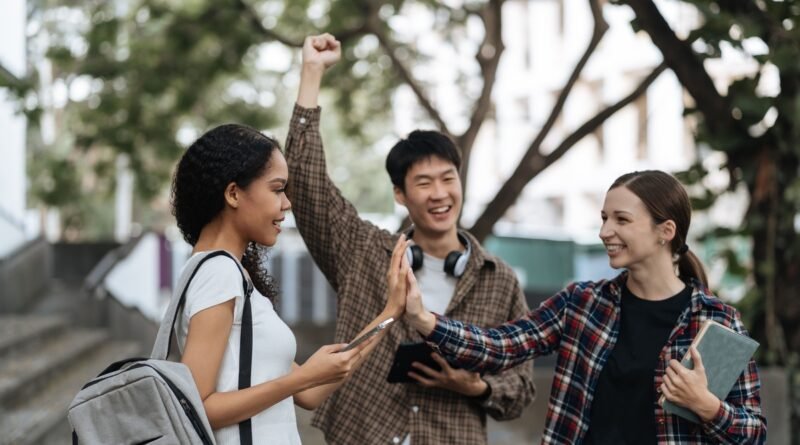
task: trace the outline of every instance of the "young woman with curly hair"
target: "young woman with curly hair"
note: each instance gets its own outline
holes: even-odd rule
[[[218,256],[202,263],[186,292],[186,303],[176,326],[178,343],[182,352],[182,361],[191,369],[217,442],[221,444],[240,444],[238,423],[250,420],[255,443],[300,444],[293,404],[313,410],[348,377],[375,346],[374,340],[349,351],[339,352],[345,344],[324,345],[301,366],[294,362],[296,343],[291,330],[278,316],[272,305],[278,293],[264,266],[263,249],[276,243],[285,213],[292,207],[284,192],[289,181],[287,165],[276,141],[251,128],[235,124],[226,124],[208,131],[190,146],[180,161],[174,176],[172,195],[173,212],[185,240],[194,247],[193,254],[210,251],[225,250],[240,260],[256,288],[251,295],[253,335],[252,387],[240,390],[237,385],[239,348],[243,300],[242,276],[237,264],[228,257]],[[390,317],[400,317],[404,308],[405,293],[399,292],[388,297],[385,308],[365,330]],[[406,244],[401,240],[394,250],[393,263],[399,270]]]

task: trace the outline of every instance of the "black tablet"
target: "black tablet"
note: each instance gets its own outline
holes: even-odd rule
[[[399,345],[397,350],[389,373],[386,380],[390,383],[410,383],[417,382],[407,375],[411,371],[415,371],[419,374],[422,373],[411,366],[412,362],[419,362],[437,371],[441,370],[441,366],[432,358],[433,349],[425,342],[417,343],[404,343]]]

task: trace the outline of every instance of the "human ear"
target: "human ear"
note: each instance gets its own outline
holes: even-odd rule
[[[658,227],[660,238],[664,240],[669,243],[675,237],[677,228],[675,222],[672,220],[668,220],[658,225]]]
[[[405,193],[399,187],[395,186],[393,190],[395,201],[399,204],[403,206],[406,206],[406,200]]]
[[[225,200],[227,205],[235,209],[237,209],[239,205],[240,191],[238,187],[235,182],[230,182],[226,187],[224,193]]]

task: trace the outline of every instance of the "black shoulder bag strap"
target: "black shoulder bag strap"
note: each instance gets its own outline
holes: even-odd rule
[[[251,379],[253,340],[252,311],[250,297],[254,288],[242,270],[243,281],[244,297],[241,325],[239,363],[239,372],[238,387],[240,390],[251,387]],[[252,428],[251,419],[249,418],[239,423],[240,441],[241,445],[252,445],[253,441],[252,436]]]
[[[165,345],[157,339],[152,358],[166,359],[168,354],[175,323],[180,312],[179,308],[184,304],[189,284],[203,263],[212,258],[219,256],[225,256],[234,261],[242,276],[244,293],[243,300],[243,308],[241,324],[239,365],[239,372],[238,389],[250,388],[251,384],[252,350],[253,346],[252,311],[250,298],[253,288],[238,260],[226,251],[221,250],[208,253],[198,262],[184,287],[176,306],[168,332],[160,333],[159,337],[167,337]],[[252,432],[251,421],[248,419],[239,423],[240,441],[242,445],[252,445]]]

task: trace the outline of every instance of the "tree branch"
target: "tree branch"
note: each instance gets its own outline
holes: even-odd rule
[[[303,40],[296,40],[285,36],[275,31],[264,26],[261,19],[258,14],[246,0],[237,0],[237,5],[240,10],[246,14],[251,25],[263,35],[266,39],[279,42],[289,47],[302,48],[303,44]],[[360,25],[349,29],[340,30],[335,33],[335,37],[343,43],[351,39],[364,35],[367,31],[366,22],[362,22]]]
[[[713,133],[720,134],[726,131],[735,131],[739,133],[747,134],[732,116],[731,107],[727,98],[718,93],[702,62],[692,50],[689,43],[679,39],[664,18],[652,0],[626,0],[627,4],[634,10],[639,24],[649,35],[652,41],[660,50],[668,67],[675,73],[681,83],[693,97],[697,108],[704,114],[706,124]]]
[[[263,24],[261,19],[258,14],[246,0],[236,0],[236,5],[239,10],[243,12],[251,25],[254,29],[259,31],[266,39],[270,40],[277,41],[287,46],[301,48],[303,44],[303,41],[297,41],[281,35],[270,29],[266,28]]]
[[[395,44],[382,29],[380,21],[376,11],[373,11],[367,20],[366,29],[377,37],[380,44],[391,60],[393,64],[406,84],[411,88],[421,105],[435,122],[442,132],[453,139],[456,139],[451,132],[438,111],[427,96],[419,83],[412,75],[410,71],[399,58],[396,53],[397,48]]]
[[[462,158],[461,179],[464,184],[468,176],[472,148],[478,133],[491,107],[491,95],[495,82],[500,59],[505,47],[502,40],[502,8],[504,0],[492,0],[480,10],[479,15],[484,24],[485,32],[484,38],[479,47],[475,57],[479,64],[483,79],[483,84],[481,93],[475,104],[468,128],[458,139],[458,144],[462,151]]]
[[[589,43],[581,58],[575,66],[566,84],[559,94],[550,114],[541,129],[523,157],[522,162],[528,162],[535,157],[539,155],[541,145],[553,127],[567,100],[582,71],[593,53],[596,49],[609,26],[602,16],[602,12],[597,0],[589,0],[590,8],[593,16],[594,22],[593,34]]]
[[[512,175],[503,185],[470,230],[480,241],[490,234],[493,226],[515,202],[526,185],[541,172],[561,158],[565,154],[579,141],[587,135],[592,133],[611,116],[632,102],[647,90],[654,80],[668,67],[663,63],[651,72],[631,93],[614,104],[602,110],[566,137],[553,152],[544,157],[538,149],[531,158],[520,163]]]
[[[22,88],[24,84],[22,80],[15,75],[9,70],[0,62],[0,85],[7,85],[13,88]]]

